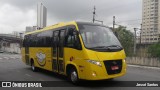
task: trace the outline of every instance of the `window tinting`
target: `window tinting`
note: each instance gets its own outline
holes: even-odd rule
[[[77,49],[81,49],[81,46],[79,38],[78,33],[75,29],[77,29],[73,26],[71,27],[69,27],[67,31],[67,34],[65,38],[65,46],[68,47]]]
[[[51,47],[52,45],[52,38],[53,32],[51,29],[50,31],[46,31],[38,33],[27,35],[25,37],[23,42],[23,46],[26,47]]]

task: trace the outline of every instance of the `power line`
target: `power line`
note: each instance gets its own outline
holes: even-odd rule
[[[143,18],[141,19],[135,19],[129,20],[119,21],[115,23],[129,22],[139,21],[145,19],[149,19],[147,18]],[[111,24],[113,23],[109,23],[107,24]],[[159,15],[158,17],[160,17]]]
[[[126,20],[117,22],[115,23],[127,22],[138,21],[143,19],[135,19],[133,20]]]

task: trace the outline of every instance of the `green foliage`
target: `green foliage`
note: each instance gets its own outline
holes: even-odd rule
[[[150,46],[149,45],[148,52],[148,54],[149,52],[152,57],[159,57],[160,59],[160,42],[159,42],[155,44],[154,44]]]
[[[116,34],[123,47],[125,51],[127,56],[132,56],[133,52],[134,38],[134,37],[133,33],[128,30],[125,29],[127,28],[123,26],[119,26],[119,27],[114,30],[114,31]]]

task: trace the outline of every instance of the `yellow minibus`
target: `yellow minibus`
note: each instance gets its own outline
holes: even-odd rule
[[[35,71],[39,68],[40,68],[54,72],[60,74],[68,76],[69,80],[74,83],[78,83],[79,80],[98,80],[109,79],[118,77],[123,76],[126,72],[126,62],[125,60],[126,56],[123,48],[119,41],[114,34],[110,28],[106,26],[98,24],[86,22],[82,22],[70,21],[72,22],[64,23],[60,23],[47,27],[44,28],[40,30],[36,30],[25,34],[23,42],[22,53],[22,59],[25,64],[30,65],[32,70]]]

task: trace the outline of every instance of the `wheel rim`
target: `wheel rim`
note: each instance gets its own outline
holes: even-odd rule
[[[73,71],[71,74],[71,80],[72,82],[76,82],[77,80],[77,75],[76,71]]]

